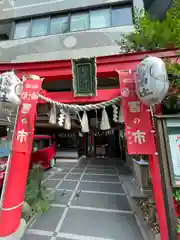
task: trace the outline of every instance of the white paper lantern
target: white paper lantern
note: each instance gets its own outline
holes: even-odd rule
[[[11,72],[6,72],[0,75],[0,108],[3,109],[7,108],[8,109],[16,109],[20,102],[20,96],[22,89],[22,85],[21,80],[17,77],[13,71]]]
[[[137,69],[136,88],[136,92],[140,100],[145,104],[149,106],[150,106],[161,103],[162,101],[165,97],[167,93],[169,88],[169,84],[168,77],[165,64],[161,58],[155,57],[150,56],[146,58],[139,64],[139,65]]]

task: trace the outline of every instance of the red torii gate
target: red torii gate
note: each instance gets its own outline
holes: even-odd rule
[[[173,50],[169,50],[165,51],[148,52],[117,55],[97,58],[97,77],[107,77],[120,76],[120,89],[97,90],[97,97],[73,97],[73,93],[65,92],[57,93],[49,93],[41,89],[42,80],[35,80],[27,79],[24,83],[23,93],[21,97],[21,103],[19,108],[19,112],[13,140],[12,158],[9,170],[9,175],[7,179],[7,187],[5,191],[2,209],[0,216],[0,238],[8,236],[16,232],[20,225],[21,214],[28,173],[29,163],[34,133],[34,123],[36,115],[36,108],[38,101],[38,95],[40,91],[45,96],[59,102],[70,103],[89,103],[105,101],[109,100],[120,95],[122,88],[122,79],[128,76],[126,75],[121,78],[121,69],[123,72],[131,70],[134,71],[141,60],[148,55],[169,58],[173,60],[177,58],[177,51]],[[54,61],[44,62],[22,63],[4,63],[0,64],[0,73],[2,73],[14,69],[19,77],[23,75],[33,74],[50,81],[53,79],[64,80],[72,79],[72,73],[71,60],[65,61]],[[150,157],[150,167],[154,192],[160,226],[161,238],[163,240],[168,240],[167,221],[166,217],[160,172],[159,167],[158,158],[155,153],[155,148],[151,150],[154,152]],[[21,112],[23,104],[31,104],[32,106],[31,110],[25,117]],[[22,126],[22,123],[25,118],[33,125],[29,128],[27,124]],[[126,107],[126,101],[122,95],[122,101]],[[23,142],[23,138],[28,138],[29,141]],[[39,99],[39,103],[46,103],[40,100]],[[30,84],[34,88],[29,88]]]

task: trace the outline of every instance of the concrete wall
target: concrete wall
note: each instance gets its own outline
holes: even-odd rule
[[[0,62],[16,62],[39,61],[43,61],[64,59],[68,59],[82,57],[99,56],[103,56],[120,53],[120,49],[117,45],[115,40],[120,40],[120,32],[127,32],[132,30],[132,26],[124,26],[126,27],[121,27],[105,29],[97,31],[88,31],[76,33],[70,33],[53,35],[26,39],[13,40],[0,42]]]
[[[120,39],[120,34],[124,32],[130,32],[134,28],[131,26],[123,26],[119,27],[107,28],[102,29],[77,32],[73,32],[62,34],[53,35],[31,38],[14,40],[2,41],[0,43],[0,62],[19,62],[42,61],[77,58],[81,57],[102,56],[116,54],[120,52],[120,49],[115,41]],[[80,8],[95,5],[99,5],[119,2],[119,0],[85,0],[81,1],[63,0],[16,0],[13,6],[6,0],[0,6],[0,32],[6,22],[10,25],[12,23],[12,19],[22,18],[23,16],[36,15],[41,15],[44,13],[54,12],[60,9],[61,10]],[[143,0],[134,0],[133,4],[139,8],[143,8]]]
[[[73,9],[79,9],[94,6],[100,6],[106,4],[118,3],[133,2],[135,6],[139,8],[143,6],[143,0],[83,0],[79,1],[69,0],[14,0],[14,4],[10,4],[9,1],[11,0],[4,0],[0,5],[0,19],[3,20],[18,18],[35,15],[41,15],[47,13],[51,13]]]

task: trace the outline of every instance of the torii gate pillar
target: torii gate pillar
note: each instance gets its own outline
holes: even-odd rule
[[[17,237],[20,227],[21,229],[21,217],[25,194],[29,168],[30,158],[31,153],[34,134],[35,123],[36,115],[36,109],[38,101],[38,97],[41,90],[42,80],[39,76],[31,75],[24,81],[23,86],[23,91],[21,97],[21,102],[17,114],[17,118],[14,131],[12,142],[12,148],[9,161],[8,168],[8,173],[6,177],[2,197],[2,203],[0,215],[0,239],[14,239],[20,239]]]

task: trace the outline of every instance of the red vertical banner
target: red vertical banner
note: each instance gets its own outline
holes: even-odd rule
[[[15,131],[14,136],[12,149],[17,152],[22,152],[30,153],[32,148],[32,143],[34,135],[34,127],[36,115],[36,110],[39,93],[41,88],[42,80],[26,80],[24,83],[22,96],[21,97],[21,103],[19,107],[18,114],[18,119],[15,127]]]
[[[156,203],[159,222],[161,238],[163,240],[167,240],[169,239],[168,235],[166,214],[164,202],[164,198],[162,184],[161,175],[159,167],[159,163],[158,158],[155,154],[156,152],[155,140],[153,134],[153,128],[149,108],[141,103],[138,98],[136,94],[135,87],[135,73],[122,72],[118,72],[119,74],[121,90],[122,102],[122,107],[124,115],[125,128],[128,148],[128,154],[134,154],[149,155],[149,165],[151,173],[153,188],[154,192],[154,196]]]
[[[18,110],[12,142],[12,148],[10,156],[10,163],[7,176],[7,183],[4,190],[0,215],[0,237],[9,236],[17,231],[20,226],[21,220],[22,209],[26,188],[26,184],[28,175],[30,159],[34,134],[34,130],[36,114],[36,109],[38,101],[38,97],[41,90],[42,81],[39,77],[35,76],[35,79],[32,75],[32,78],[25,80],[23,84],[23,91],[21,95],[21,102]]]
[[[155,153],[155,145],[152,126],[151,118],[150,113],[150,109],[142,103],[140,101],[136,94],[135,87],[135,73],[121,72],[119,73],[121,90],[122,102],[122,107],[123,109],[125,126],[127,143],[128,147],[128,154],[145,154],[147,155]]]

